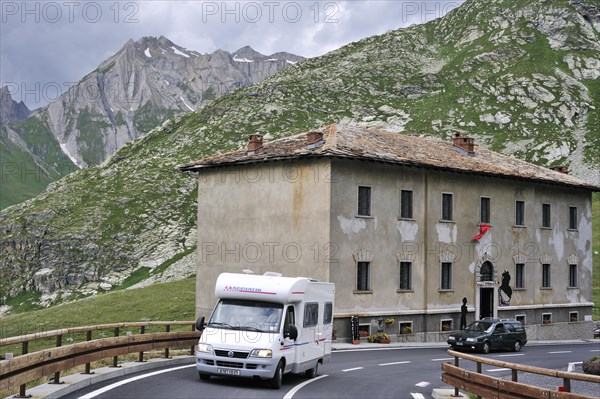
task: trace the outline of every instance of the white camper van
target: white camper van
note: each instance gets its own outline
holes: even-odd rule
[[[202,332],[196,352],[196,366],[201,380],[207,380],[212,376],[231,376],[270,380],[273,388],[281,388],[283,373],[305,373],[310,379],[316,375],[319,365],[330,359],[333,321],[334,284],[321,282],[305,277],[283,277],[278,273],[269,272],[262,275],[223,273],[217,279],[215,293],[218,301],[207,324],[202,316],[196,323],[196,328]]]

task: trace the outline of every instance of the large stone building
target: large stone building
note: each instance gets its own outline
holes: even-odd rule
[[[274,270],[288,276],[307,276],[336,283],[335,326],[338,340],[350,338],[350,316],[359,315],[361,327],[371,333],[382,328],[397,339],[443,340],[445,331],[459,329],[461,300],[467,298],[468,321],[482,317],[518,318],[528,326],[572,324],[591,319],[592,309],[591,193],[600,189],[561,171],[547,169],[476,146],[471,138],[456,136],[452,142],[348,126],[330,125],[315,131],[263,143],[261,136],[252,136],[247,148],[206,158],[180,168],[199,174],[198,219],[197,314],[208,315],[214,303],[214,283],[219,273],[250,269],[257,274]]]

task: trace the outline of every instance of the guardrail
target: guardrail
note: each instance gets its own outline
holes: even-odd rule
[[[454,356],[454,365],[447,363],[442,364],[442,381],[455,387],[455,396],[459,396],[459,389],[489,399],[597,399],[597,397],[592,397],[571,392],[571,380],[590,382],[600,384],[600,376],[554,370],[500,361],[454,351],[448,350],[449,355]],[[518,382],[518,371],[559,378],[565,391],[557,391],[524,384]],[[512,380],[483,375],[481,364],[485,364],[512,370]],[[469,360],[476,363],[476,371],[459,368],[459,359]]]
[[[21,354],[10,359],[0,361],[0,391],[12,389],[19,385],[19,397],[26,397],[26,383],[30,382],[45,376],[54,374],[53,383],[60,384],[60,372],[78,366],[85,364],[85,374],[92,374],[91,367],[91,362],[112,357],[113,361],[112,367],[118,367],[118,356],[133,353],[138,353],[138,361],[144,362],[144,351],[164,349],[164,357],[169,358],[169,348],[182,347],[189,347],[192,355],[201,332],[195,330],[195,321],[172,321],[168,322],[156,321],[152,322],[118,323],[61,329],[14,337],[0,339],[0,347],[5,347],[11,345],[21,345]],[[56,338],[56,347],[29,353],[29,345],[32,341],[48,339]],[[63,337],[68,335],[85,333],[85,341],[63,346]],[[107,338],[93,339],[93,332],[111,330],[114,336]],[[190,326],[192,331],[171,331],[171,326]],[[139,328],[139,333],[135,334],[130,332],[126,335],[121,335],[121,331],[126,328]],[[146,332],[147,327],[165,327],[165,332]]]

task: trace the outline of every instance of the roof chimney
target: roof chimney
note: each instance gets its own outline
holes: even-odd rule
[[[249,140],[247,149],[249,153],[253,153],[262,148],[263,144],[263,135],[254,134],[249,136]]]
[[[322,145],[323,137],[323,133],[321,132],[315,131],[311,131],[306,134],[306,139],[308,148],[311,149],[320,146],[321,143]]]
[[[473,156],[475,155],[474,150],[475,143],[473,138],[466,137],[461,135],[460,133],[456,133],[453,139],[453,149],[458,152],[464,155]]]
[[[569,167],[563,166],[554,166],[556,167],[552,167],[552,171],[553,170],[560,173],[567,174],[569,173],[568,168]]]

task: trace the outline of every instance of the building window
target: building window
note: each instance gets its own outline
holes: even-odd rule
[[[524,280],[525,264],[521,263],[517,263],[516,266],[516,275],[515,288],[520,289],[524,289]]]
[[[371,216],[371,187],[363,186],[358,186],[358,207],[357,216]]]
[[[550,264],[542,264],[542,288],[550,288],[551,286]]]
[[[357,262],[357,280],[356,291],[370,291],[370,262]]]
[[[411,321],[409,322],[400,322],[399,325],[399,334],[403,335],[408,334],[412,334],[413,332],[413,322]]]
[[[577,207],[569,207],[569,229],[574,230],[578,229],[577,228]]]
[[[551,324],[552,322],[552,313],[543,313],[542,316],[542,324]]]
[[[412,274],[412,262],[400,262],[400,273],[399,290],[412,290],[411,278]]]
[[[518,226],[524,226],[525,224],[525,214],[524,216],[525,208],[525,202],[523,201],[516,201],[515,206],[515,225]]]
[[[573,288],[578,286],[577,275],[577,265],[575,264],[570,264],[569,267],[569,288]]]
[[[442,196],[442,220],[445,221],[452,221],[453,219],[453,194],[449,193],[443,193]]]
[[[570,323],[574,323],[579,321],[578,318],[578,312],[574,311],[575,312],[569,312],[569,321]]]
[[[400,217],[404,219],[413,219],[413,192],[408,190],[401,190],[401,202]]]
[[[525,325],[526,321],[526,315],[520,314],[522,315],[516,315],[515,319],[523,325]]]
[[[452,288],[452,263],[448,262],[442,262],[441,265],[441,283],[440,288],[443,290],[451,290]]]
[[[550,204],[542,204],[542,227],[545,228],[551,228],[550,224],[551,224],[550,220],[551,214],[551,209]]]
[[[441,331],[446,332],[452,331],[453,329],[453,320],[451,319],[442,319],[441,322]]]
[[[489,224],[490,222],[490,198],[486,197],[481,197],[480,202],[480,222]]]

